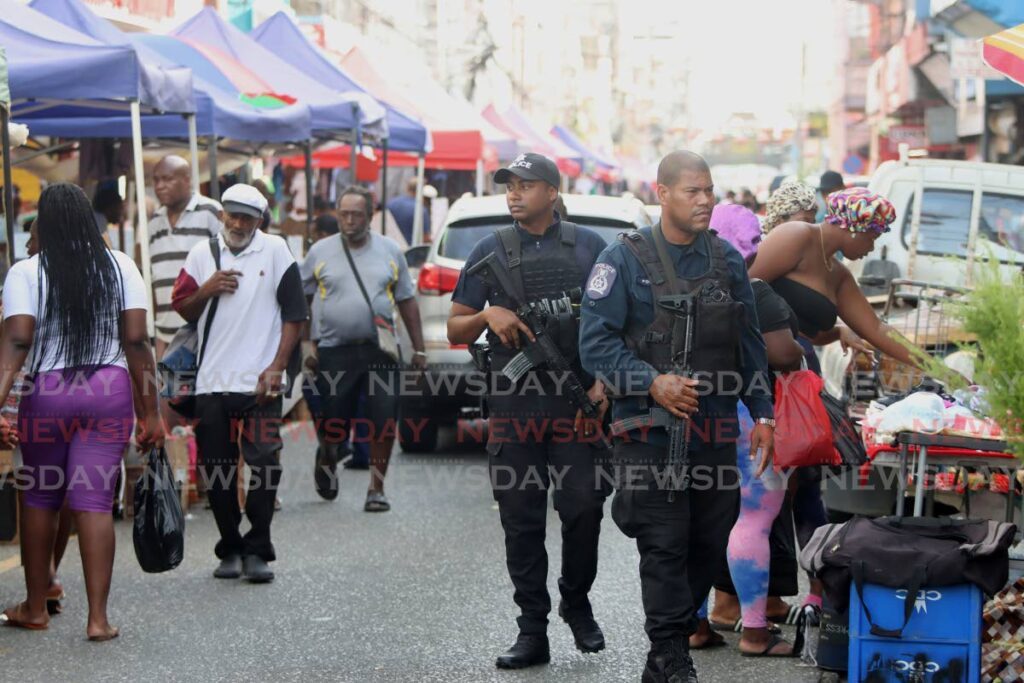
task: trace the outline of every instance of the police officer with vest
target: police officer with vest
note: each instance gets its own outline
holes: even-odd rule
[[[554,209],[561,177],[555,163],[540,154],[527,153],[496,173],[494,182],[507,185],[507,204],[514,223],[483,238],[470,253],[457,285],[448,324],[448,337],[452,344],[473,344],[486,329],[491,358],[488,391],[490,475],[504,533],[507,565],[514,588],[514,599],[522,614],[518,618],[519,635],[513,647],[496,659],[497,668],[518,669],[550,661],[547,626],[551,603],[547,588],[548,561],[545,546],[548,488],[553,488],[553,498],[562,526],[562,566],[559,614],[572,630],[578,650],[592,654],[605,648],[604,636],[593,616],[588,594],[596,576],[599,534],[604,500],[610,492],[610,474],[599,475],[609,456],[600,441],[600,420],[608,405],[602,385],[583,375],[578,356],[578,314],[583,285],[606,242],[595,232],[565,221]],[[537,336],[517,313],[527,303],[552,313],[544,330],[579,381],[577,396],[585,395],[597,413],[587,420],[567,398],[568,371],[555,371],[546,362],[522,365],[537,348]],[[480,267],[499,268],[513,292],[507,291]]]
[[[611,514],[621,531],[638,543],[646,631],[652,644],[642,679],[646,683],[686,683],[697,680],[687,640],[697,627],[696,611],[710,591],[738,511],[737,458],[772,453],[774,421],[764,342],[759,332],[751,287],[740,253],[708,229],[715,196],[709,167],[698,154],[674,151],[660,162],[657,181],[662,217],[660,224],[621,236],[600,255],[586,286],[581,323],[581,357],[585,370],[603,380],[613,401],[611,430],[616,439],[614,456],[616,491]],[[743,400],[755,421],[750,453],[736,454],[737,399]],[[674,425],[683,426],[684,460],[670,463],[670,435]]]

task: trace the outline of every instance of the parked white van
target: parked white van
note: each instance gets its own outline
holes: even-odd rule
[[[995,256],[1010,269],[1024,266],[1024,167],[989,163],[926,159],[911,159],[904,151],[900,160],[881,163],[869,182],[869,189],[888,198],[896,207],[897,217],[891,231],[877,240],[875,250],[867,259],[849,264],[854,276],[884,275],[888,279],[895,277],[959,286],[971,286],[975,264],[986,257],[986,241]]]

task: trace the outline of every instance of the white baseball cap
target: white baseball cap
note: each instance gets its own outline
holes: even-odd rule
[[[250,185],[238,183],[226,189],[221,196],[221,202],[226,213],[238,213],[247,215],[257,218],[262,218],[268,207],[268,202],[262,193],[256,188]]]

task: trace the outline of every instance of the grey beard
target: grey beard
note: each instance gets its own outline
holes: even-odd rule
[[[255,234],[255,230],[242,244],[237,244],[230,231],[225,227],[222,233],[225,243],[230,249],[237,250],[242,250],[248,247],[252,240]]]

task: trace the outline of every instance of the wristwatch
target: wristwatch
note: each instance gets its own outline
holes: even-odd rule
[[[756,424],[761,425],[766,425],[774,430],[776,427],[776,420],[773,418],[767,418],[763,417],[756,420]]]

